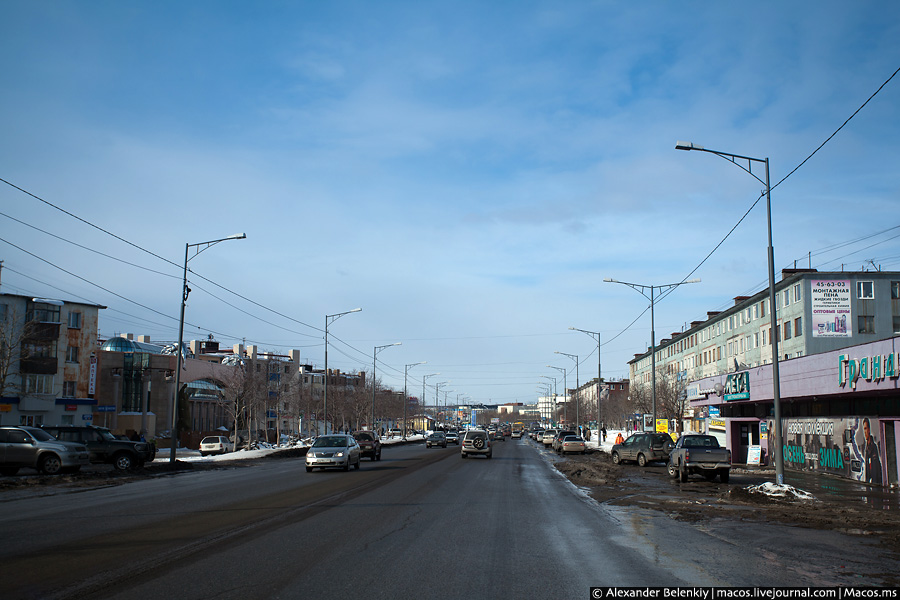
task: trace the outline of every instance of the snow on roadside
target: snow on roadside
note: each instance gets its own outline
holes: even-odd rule
[[[767,496],[791,500],[809,501],[813,503],[817,499],[811,494],[787,484],[778,484],[767,482],[758,485],[750,486],[746,488],[748,492],[762,494]]]

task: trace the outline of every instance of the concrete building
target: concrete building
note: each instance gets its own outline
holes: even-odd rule
[[[847,272],[821,272],[793,269],[784,271],[775,289],[782,411],[785,467],[834,474],[875,483],[897,483],[900,410],[896,401],[900,356],[896,355],[900,331],[900,273],[873,271]],[[733,452],[735,462],[760,460],[772,462],[773,414],[772,336],[767,289],[749,297],[736,297],[734,306],[723,312],[709,313],[706,321],[692,323],[689,329],[661,341],[656,348],[657,374],[669,375],[690,403],[684,416],[689,429],[716,434]],[[650,351],[629,362],[633,381],[648,387],[650,380]]]
[[[95,405],[97,339],[99,311],[106,307],[93,304],[0,293],[0,397],[0,425],[79,424],[90,419]]]

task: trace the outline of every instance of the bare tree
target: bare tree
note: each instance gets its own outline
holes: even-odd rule
[[[21,360],[29,358],[31,349],[23,342],[27,339],[31,326],[14,310],[4,316],[0,314],[0,396],[19,394],[23,392],[21,382],[19,364]]]

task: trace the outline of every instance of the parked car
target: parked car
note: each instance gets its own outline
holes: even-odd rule
[[[611,454],[613,463],[618,464],[624,461],[636,461],[638,465],[642,467],[652,461],[668,461],[669,455],[675,444],[669,434],[661,433],[642,432],[631,435],[621,444],[616,444],[612,447]]]
[[[380,437],[378,434],[372,431],[359,431],[353,435],[360,447],[360,451],[362,458],[367,456],[372,460],[381,460],[382,445]]]
[[[445,448],[447,447],[447,440],[445,435],[443,431],[435,431],[426,436],[426,448],[430,448],[433,446],[439,446]]]
[[[577,432],[572,430],[560,430],[555,434],[551,443],[551,447],[553,451],[559,452],[559,448],[563,441],[566,436],[578,436]]]
[[[467,430],[463,437],[461,445],[461,458],[465,459],[470,455],[481,455],[486,456],[489,460],[492,456],[492,446],[491,441],[487,432],[483,430]]]
[[[512,431],[511,438],[514,439],[521,439],[521,438],[523,434],[523,430],[519,429],[515,429],[513,430]]]
[[[155,446],[146,442],[118,439],[109,429],[90,425],[81,426],[69,425],[60,425],[52,426],[42,425],[42,429],[52,436],[62,441],[73,442],[86,446],[90,453],[90,462],[97,464],[112,464],[117,470],[128,470],[140,467],[146,462],[154,460],[156,453]]]
[[[558,430],[552,429],[548,429],[544,431],[541,440],[545,447],[549,447],[551,445],[554,438]]]
[[[353,436],[346,434],[332,434],[317,437],[307,452],[306,457],[306,471],[310,472],[316,467],[324,469],[331,467],[341,468],[345,471],[349,471],[351,465],[359,470],[361,460],[359,444]]]
[[[542,441],[543,435],[545,431],[544,429],[538,429],[534,431],[533,431],[531,435],[532,439],[537,442],[538,442]]]
[[[701,474],[710,482],[718,475],[722,483],[728,483],[732,461],[732,455],[730,450],[721,447],[714,436],[689,434],[681,437],[675,445],[669,456],[668,465],[668,472],[671,477],[679,476],[682,482],[687,482],[690,474]]]
[[[459,434],[455,431],[448,431],[445,435],[448,444],[455,444],[458,446],[460,442]]]
[[[233,447],[233,445],[226,436],[208,436],[201,439],[199,449],[201,456],[220,454],[225,454],[231,451]]]
[[[558,453],[562,454],[578,452],[582,454],[586,454],[587,447],[584,439],[576,435],[566,435],[558,447]]]
[[[8,476],[15,475],[19,469],[25,467],[35,469],[44,474],[50,475],[62,472],[76,472],[84,465],[90,463],[90,453],[83,444],[61,441],[39,428],[23,426],[19,427],[0,427],[0,474]]]

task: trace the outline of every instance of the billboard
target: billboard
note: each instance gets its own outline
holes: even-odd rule
[[[811,283],[812,337],[852,337],[851,316],[851,284],[849,280],[812,280]]]
[[[853,417],[849,418],[789,418],[783,420],[783,455],[785,467],[796,470],[832,474],[863,482],[878,484],[883,483],[883,474],[879,419],[872,417]],[[766,441],[771,453],[775,435],[770,435]],[[766,427],[775,426],[770,420]]]

